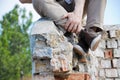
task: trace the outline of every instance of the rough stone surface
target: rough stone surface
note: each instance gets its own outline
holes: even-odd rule
[[[118,73],[116,69],[105,69],[106,77],[118,77]]]
[[[118,74],[120,78],[120,69],[116,70],[118,71]]]
[[[105,49],[106,47],[106,41],[105,40],[101,40],[100,45],[99,43],[99,48],[101,48]]]
[[[104,79],[107,80],[115,80],[113,79]]]
[[[77,73],[73,73],[71,74],[67,77],[65,78],[56,76],[55,79],[56,80],[91,80],[90,77],[90,75],[88,74]]]
[[[111,61],[109,60],[101,60],[101,68],[111,68]]]
[[[43,73],[45,74],[34,75],[32,79],[33,80],[55,80],[54,75],[53,73],[48,73],[50,74],[47,73]]]
[[[119,37],[120,37],[120,30],[118,30],[120,29],[116,30],[116,36]]]
[[[35,22],[32,28],[30,35],[30,47],[32,55],[32,70],[33,80],[120,80],[120,64],[119,66],[120,60],[120,25],[110,25],[104,26],[105,32],[106,30],[108,34],[106,34],[104,38],[101,41],[98,48],[94,51],[89,50],[89,56],[84,55],[86,60],[87,60],[87,63],[83,63],[79,62],[79,58],[81,58],[82,57],[75,54],[74,55],[73,49],[72,51],[73,46],[63,34],[63,32],[56,27],[52,21],[48,20],[40,20],[36,22]]]
[[[120,57],[120,48],[116,49],[114,49],[114,57]]]
[[[103,50],[105,50],[101,48],[97,48],[93,53],[96,57],[104,57],[104,53]]]
[[[117,38],[118,47],[120,47],[120,38]]]
[[[120,59],[113,59],[112,63],[113,61],[113,67],[115,67],[120,68]]]
[[[116,31],[115,30],[111,30],[109,31],[110,35],[110,38],[112,38],[116,37]]]
[[[108,39],[107,42],[107,48],[117,48],[117,41],[114,39]]]
[[[52,68],[52,66],[50,64],[50,60],[34,60],[32,63],[33,70],[32,68],[33,75],[35,73],[40,73],[41,72],[42,73],[47,72],[51,72]]]
[[[72,70],[72,54],[73,56],[72,51],[73,46],[68,42],[66,37],[65,37],[62,32],[61,34],[57,29],[55,25],[54,25],[52,21],[39,21],[35,23],[33,27],[30,36],[31,34],[31,39],[30,37],[31,43],[31,49],[33,61],[33,74],[35,73],[39,73],[41,74],[45,72],[55,72],[59,73],[64,72],[68,72]],[[38,62],[39,59],[40,61],[41,59],[43,60]],[[36,59],[37,61],[35,61]],[[44,62],[45,61],[47,62]]]
[[[105,73],[104,69],[100,69],[99,72],[99,76],[101,77],[105,77]]]

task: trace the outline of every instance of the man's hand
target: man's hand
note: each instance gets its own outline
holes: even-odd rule
[[[63,16],[63,19],[67,18],[68,20],[64,26],[65,29],[70,32],[75,33],[79,33],[81,29],[81,18],[82,20],[81,16],[76,15],[74,12],[69,12],[71,13],[67,13],[67,14]]]

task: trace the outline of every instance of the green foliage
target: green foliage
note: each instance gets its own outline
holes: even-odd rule
[[[32,21],[32,15],[30,12],[29,15],[26,15],[26,10],[24,9],[20,9],[18,5],[16,5],[13,10],[12,10],[8,13],[3,16],[3,20],[0,21],[1,28],[3,29],[2,33],[0,35],[0,80],[19,80],[20,78],[20,74],[22,70],[24,73],[24,75],[31,73],[31,61],[29,43],[29,38],[27,32],[27,30],[30,25]]]

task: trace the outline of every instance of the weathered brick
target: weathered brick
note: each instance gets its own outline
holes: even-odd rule
[[[97,78],[99,79],[93,79],[96,80],[107,80],[105,78],[101,77]]]
[[[117,41],[114,39],[108,39],[107,42],[107,48],[117,48]]]
[[[65,55],[61,54],[59,55],[54,55],[52,59],[51,60],[51,65],[53,69],[53,70],[56,74],[60,72],[67,72],[72,70],[71,64],[68,59],[67,59]]]
[[[82,73],[84,74],[81,73],[72,73],[67,77],[65,77],[55,76],[55,80],[91,80],[89,75],[87,74]]]
[[[118,71],[118,74],[120,78],[120,69],[116,70]]]
[[[101,60],[101,68],[111,68],[111,60]]]
[[[91,80],[89,75],[88,74],[84,74],[83,72],[83,74],[79,73],[74,73],[76,74],[70,74],[70,75],[67,80]]]
[[[85,75],[83,74],[71,74],[68,78],[67,80],[79,80],[77,79],[81,80],[85,80]]]
[[[113,67],[117,67],[118,68],[119,67],[120,69],[120,59],[114,59],[112,60],[113,64]]]
[[[105,49],[106,47],[106,41],[105,40],[101,40],[100,44],[99,42],[99,47]]]
[[[115,80],[120,80],[120,78],[115,78]]]
[[[105,76],[105,72],[104,69],[100,69],[99,71],[99,75],[100,77],[104,77]]]
[[[91,80],[91,78],[89,74],[85,74],[85,80]]]
[[[50,60],[34,60],[32,63],[32,72],[33,74],[36,73],[48,72],[52,72],[52,70],[50,64]]]
[[[106,31],[111,30],[119,30],[120,29],[120,25],[105,25],[104,28]]]
[[[113,49],[113,53],[114,57],[120,57],[120,48],[116,48],[118,49]]]
[[[104,52],[102,48],[98,48],[92,53],[97,57],[104,57]]]
[[[104,52],[105,59],[106,58],[113,58],[113,49],[106,49]]]
[[[55,76],[55,80],[67,80],[67,79],[63,77]]]
[[[116,37],[116,31],[115,30],[111,30],[109,31],[110,37],[111,38]]]
[[[120,37],[120,30],[116,30],[116,36],[119,37]]]
[[[105,69],[106,77],[118,77],[118,74],[117,69]]]
[[[120,39],[116,39],[115,38],[117,35],[117,38],[120,37],[120,31],[115,33],[115,30],[120,29],[120,24],[119,27],[113,26],[115,25],[106,27],[107,31],[109,31],[110,38],[114,38],[112,39],[107,40],[107,43],[104,39],[100,42],[99,47],[96,51],[92,52],[94,54],[90,54],[93,56],[89,58],[91,60],[90,64],[82,64],[81,62],[79,66],[78,57],[75,61],[75,63],[73,63],[71,62],[73,61],[72,56],[72,48],[69,44],[66,37],[62,34],[57,31],[56,27],[52,21],[46,21],[41,22],[39,21],[32,27],[36,27],[32,30],[31,34],[35,39],[31,48],[32,48],[32,57],[36,57],[40,58],[36,60],[42,59],[48,57],[51,62],[50,64],[50,61],[45,62],[44,60],[42,61],[37,62],[33,60],[33,74],[40,74],[38,75],[33,75],[34,79],[35,80],[54,80],[53,73],[41,75],[43,74],[41,73],[48,72],[46,73],[51,72],[51,67],[50,69],[51,64],[52,66],[52,70],[54,66],[55,68],[53,69],[60,71],[67,72],[65,71],[71,70],[67,67],[70,66],[72,70],[72,68],[73,66],[77,66],[77,68],[76,72],[83,72],[80,74],[81,73],[74,73],[67,77],[69,78],[56,78],[56,80],[90,80],[90,77],[91,75],[92,80],[119,80],[120,76],[120,71],[119,67],[120,59],[117,58],[120,58],[120,50],[116,48],[120,47]],[[90,75],[90,76],[88,74],[81,74],[84,73],[85,72],[90,72]],[[106,49],[106,47],[111,49],[108,49],[104,51],[104,49]],[[107,35],[105,39],[108,39],[108,35]],[[114,51],[111,50],[115,47]],[[115,68],[113,69],[109,69],[113,67]],[[38,34],[35,37],[34,35]],[[111,66],[111,61],[112,61],[112,65]],[[103,58],[107,59],[108,60],[104,60],[105,59]],[[52,61],[53,61],[53,65],[52,65]],[[45,39],[42,38],[44,37]],[[48,48],[49,46],[49,50]],[[104,59],[102,60],[100,59]],[[113,60],[111,60],[112,58]],[[73,65],[71,64],[75,64]],[[100,67],[100,71],[99,69]],[[44,48],[46,49],[43,49]],[[53,75],[50,75],[51,74]]]
[[[118,47],[120,47],[120,38],[117,38]]]
[[[107,79],[109,78],[105,79],[106,80],[115,80],[111,78],[112,79]]]
[[[55,80],[54,75],[55,74],[49,73],[50,74],[46,73],[41,73],[43,74],[38,74],[36,75],[35,73],[32,80]]]
[[[35,59],[48,59],[52,58],[52,48],[48,47],[45,47],[41,49],[39,48],[37,48],[33,49],[33,53],[32,58]]]

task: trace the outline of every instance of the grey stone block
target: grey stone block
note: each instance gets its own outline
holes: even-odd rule
[[[118,68],[120,68],[120,59],[113,59],[113,67]]]
[[[113,53],[114,57],[120,57],[120,48],[116,48],[118,49],[113,49]]]
[[[32,74],[38,74],[47,73],[48,71],[48,73],[52,72],[52,66],[50,64],[50,60],[44,60],[46,59],[42,60],[43,59],[39,60],[33,60],[32,63]]]
[[[48,47],[44,47],[44,48],[39,49],[41,48],[35,48],[33,52],[32,58],[35,59],[51,59],[52,57],[52,48]]]
[[[118,47],[120,47],[120,38],[117,38]]]
[[[111,60],[101,60],[101,68],[111,68],[112,67],[111,62]]]
[[[110,37],[111,38],[117,37],[116,36],[116,30],[111,30],[109,31]]]
[[[117,48],[118,47],[117,42],[115,39],[108,39],[107,42],[107,48]]]
[[[101,48],[105,49],[106,47],[106,41],[102,39],[101,42],[100,42],[98,47]]]
[[[118,77],[118,74],[117,69],[105,69],[106,77],[111,78],[112,78],[115,77],[113,78]]]

